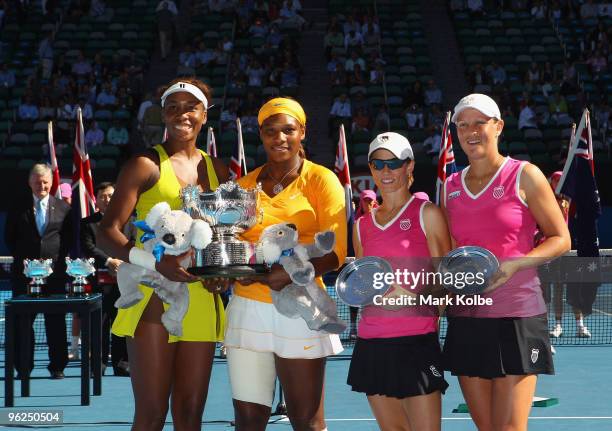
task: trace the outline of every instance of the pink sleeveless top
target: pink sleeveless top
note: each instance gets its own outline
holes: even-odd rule
[[[391,265],[394,271],[398,269],[416,272],[423,270],[431,271],[430,255],[425,234],[423,218],[423,209],[427,201],[412,196],[395,218],[390,221],[384,226],[379,225],[375,219],[376,209],[357,221],[357,229],[364,256],[377,256],[386,259]],[[437,312],[436,307],[422,306],[406,306],[396,311],[386,310],[380,306],[370,305],[362,309],[360,322],[358,328],[358,336],[362,338],[386,338],[418,335],[437,331]],[[418,292],[418,286],[411,292]]]
[[[457,247],[470,245],[488,248],[502,263],[504,259],[523,256],[534,248],[534,233],[536,229],[536,222],[526,203],[519,195],[519,187],[520,177],[525,163],[507,157],[499,170],[481,192],[474,196],[467,188],[464,179],[469,167],[450,176],[445,183],[444,196],[451,236],[455,239]],[[454,305],[448,309],[448,314],[454,316],[489,317],[527,317],[545,313],[546,309],[536,269],[532,268],[518,272],[503,285],[492,292],[482,296],[492,298],[494,304],[476,306]]]

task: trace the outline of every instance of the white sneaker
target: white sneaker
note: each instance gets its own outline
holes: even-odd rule
[[[551,346],[551,352],[554,356],[556,354],[556,350],[552,344]]]
[[[69,350],[68,357],[69,360],[73,360],[75,361],[80,360],[80,348],[76,347],[78,348],[72,348]]]
[[[589,338],[591,337],[591,333],[590,332],[586,326],[580,326],[577,328],[576,337],[583,338]]]
[[[562,335],[563,331],[563,329],[561,325],[559,324],[557,324],[554,329],[550,332],[550,335],[556,338],[558,338]]]

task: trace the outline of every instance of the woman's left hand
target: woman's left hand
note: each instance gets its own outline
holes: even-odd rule
[[[209,278],[205,279],[200,279],[205,289],[212,293],[222,293],[228,290],[231,285],[234,281],[234,279],[222,278]]]
[[[502,262],[499,267],[497,272],[491,277],[489,286],[481,293],[487,293],[491,292],[499,287],[510,279],[520,268],[520,267],[516,259],[506,261]]]

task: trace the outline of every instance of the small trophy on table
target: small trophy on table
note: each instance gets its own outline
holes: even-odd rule
[[[66,273],[75,279],[70,283],[69,294],[72,295],[82,295],[86,293],[85,288],[87,284],[87,277],[97,272],[93,264],[96,261],[92,258],[86,259],[79,258],[73,259],[66,257],[66,264],[67,266]]]
[[[25,276],[33,279],[28,283],[28,295],[33,296],[41,296],[42,292],[42,287],[45,283],[46,278],[53,273],[52,264],[52,259],[24,259],[24,269],[23,271]]]

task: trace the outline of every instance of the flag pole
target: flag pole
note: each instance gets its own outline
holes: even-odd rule
[[[568,154],[562,173],[562,175],[559,181],[555,190],[555,193],[560,195],[562,186],[573,161],[577,145],[577,139],[581,134],[586,124],[586,116],[588,111],[585,107],[577,130],[574,122],[569,145]]]
[[[59,168],[58,166],[54,143],[53,132],[53,125],[52,121],[48,121],[48,136],[49,154],[50,162],[52,170],[52,184],[50,192],[52,195],[61,200],[60,179]]]
[[[238,116],[236,120],[238,138],[239,148],[239,153],[241,160],[241,165],[244,170],[244,174],[247,175],[248,173],[246,163],[246,157],[245,157],[243,141],[242,130],[240,119]]]

